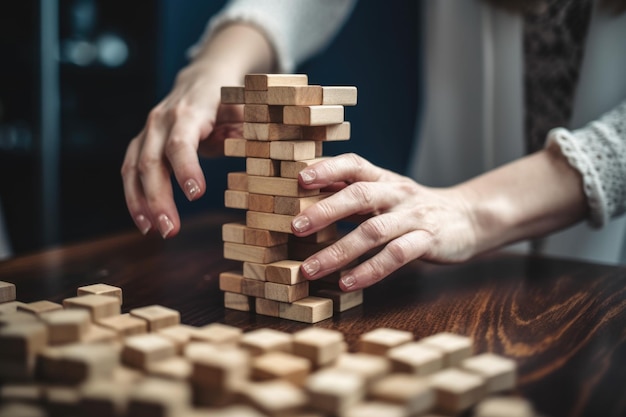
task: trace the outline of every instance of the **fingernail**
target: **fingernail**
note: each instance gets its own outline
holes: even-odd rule
[[[310,225],[310,222],[308,217],[304,216],[297,216],[292,222],[293,228],[298,232],[304,232],[309,229]]]
[[[186,196],[190,201],[194,200],[196,196],[200,193],[200,188],[196,181],[192,179],[188,179],[184,184],[184,189]]]
[[[320,262],[316,259],[312,259],[302,264],[302,267],[307,274],[308,276],[312,276],[316,274],[319,271],[320,267]]]
[[[313,182],[316,178],[316,174],[315,170],[313,170],[308,169],[300,172],[300,176],[303,181],[305,184],[309,184]]]
[[[343,277],[342,276],[341,281],[345,288],[349,288],[355,285],[356,283],[356,279],[351,275],[347,275]]]
[[[173,224],[169,218],[164,214],[163,214],[158,217],[158,225],[161,236],[165,239],[170,232],[171,232],[174,227]]]
[[[152,228],[152,224],[151,223],[144,215],[140,214],[135,217],[135,222],[138,228],[143,235],[146,235],[151,228]]]

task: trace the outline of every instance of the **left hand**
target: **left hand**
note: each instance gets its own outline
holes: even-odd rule
[[[315,164],[302,171],[299,176],[300,185],[305,189],[326,188],[339,191],[301,212],[292,222],[292,228],[296,236],[307,236],[351,215],[360,214],[374,215],[341,239],[305,260],[302,266],[302,273],[309,279],[316,279],[341,269],[372,249],[383,247],[379,252],[352,269],[340,279],[340,287],[344,290],[355,290],[372,285],[407,263],[417,258],[440,263],[460,262],[474,255],[476,250],[476,231],[468,200],[459,189],[451,188],[429,188],[418,184],[409,178],[378,167],[355,154],[345,154]]]

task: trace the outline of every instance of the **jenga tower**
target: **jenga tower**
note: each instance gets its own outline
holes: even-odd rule
[[[222,87],[222,104],[244,104],[243,139],[231,138],[225,140],[225,156],[246,157],[246,172],[229,173],[225,201],[226,207],[247,210],[245,222],[223,224],[224,258],[243,261],[241,270],[222,273],[220,277],[220,287],[224,292],[225,307],[238,310],[311,323],[330,318],[334,311],[343,311],[362,303],[362,292],[346,293],[339,291],[337,283],[339,274],[309,283],[300,273],[300,262],[332,243],[338,237],[335,225],[304,238],[293,236],[290,223],[301,210],[330,195],[316,190],[305,190],[298,185],[298,172],[321,159],[323,142],[350,139],[350,123],[344,121],[344,106],[357,104],[357,87],[326,87],[308,84],[307,75],[267,74],[250,74],[245,77],[245,87]]]

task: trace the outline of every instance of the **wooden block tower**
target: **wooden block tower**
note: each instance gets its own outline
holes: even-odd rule
[[[308,84],[308,76],[301,74],[250,74],[245,77],[245,86],[222,87],[221,95],[223,104],[244,104],[243,138],[229,138],[224,141],[225,156],[246,158],[246,172],[229,172],[225,201],[225,207],[247,210],[245,222],[223,224],[224,258],[244,262],[240,270],[220,274],[220,287],[224,292],[225,307],[237,310],[311,323],[317,322],[362,303],[362,292],[346,293],[339,291],[337,283],[339,275],[309,283],[300,272],[300,262],[332,243],[338,237],[335,225],[304,238],[293,236],[290,221],[304,209],[330,195],[316,190],[305,190],[298,185],[298,172],[321,159],[323,142],[349,140],[351,123],[344,121],[344,106],[357,105],[357,87],[326,87]]]

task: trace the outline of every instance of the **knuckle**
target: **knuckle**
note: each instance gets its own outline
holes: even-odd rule
[[[326,248],[328,255],[340,263],[342,263],[348,260],[348,256],[347,249],[344,245],[338,242]]]
[[[166,154],[170,155],[175,154],[182,150],[186,147],[186,141],[182,136],[178,135],[171,135],[167,140],[165,144],[165,150]]]
[[[378,281],[385,277],[386,273],[386,269],[380,258],[381,257],[374,257],[369,260],[362,265],[368,270],[367,274],[370,278],[373,283]]]
[[[152,171],[157,167],[158,167],[162,160],[151,155],[142,155],[139,159],[137,166],[137,169],[140,174],[144,175]]]
[[[348,187],[349,192],[351,193],[353,198],[362,203],[361,205],[370,206],[372,201],[372,194],[367,183],[362,182],[358,182],[353,184]]]
[[[399,265],[403,265],[407,263],[411,260],[409,244],[405,239],[399,238],[387,244],[386,249],[394,262]]]
[[[389,239],[389,225],[379,217],[374,217],[362,223],[360,226],[362,234],[368,239],[378,244],[379,244]]]
[[[147,118],[146,126],[149,128],[153,127],[163,119],[165,115],[166,111],[161,105],[159,105],[150,110],[150,111]]]

